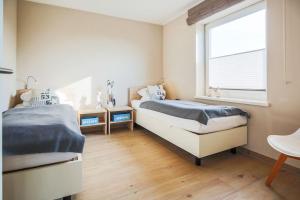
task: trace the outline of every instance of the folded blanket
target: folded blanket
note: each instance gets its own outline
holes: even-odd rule
[[[140,106],[142,108],[151,110],[163,113],[169,115],[181,118],[193,120],[197,121],[205,125],[207,125],[209,119],[212,118],[224,117],[238,115],[249,117],[248,113],[238,108],[230,106],[216,105],[210,105],[202,104],[194,102],[187,101],[173,100],[154,100],[152,101],[146,101],[141,103]]]
[[[23,108],[13,108],[3,113],[3,155],[17,155],[39,153],[62,152],[69,152],[82,153],[85,139],[78,126],[76,113],[72,107],[68,105],[44,105],[46,106]]]

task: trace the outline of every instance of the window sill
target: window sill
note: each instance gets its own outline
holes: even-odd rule
[[[239,99],[231,98],[217,97],[201,96],[196,96],[195,98],[204,100],[208,100],[217,101],[226,102],[242,104],[258,106],[265,107],[269,107],[270,105],[270,103],[266,101],[253,100]]]

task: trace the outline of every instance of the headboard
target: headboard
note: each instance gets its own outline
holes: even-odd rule
[[[128,105],[131,105],[131,101],[134,100],[138,100],[142,97],[137,93],[140,89],[147,87],[147,85],[142,85],[144,86],[138,86],[129,88],[128,101]],[[175,95],[173,94],[171,89],[170,88],[169,86],[168,88],[168,84],[164,83],[156,83],[152,84],[147,84],[150,85],[160,84],[163,85],[164,89],[166,92],[166,98],[169,99],[176,99]]]
[[[30,90],[31,89],[19,89],[21,90],[16,90],[16,92],[15,96],[12,96],[11,99],[10,104],[10,108],[12,108],[16,106],[17,105],[22,103],[22,101],[20,97],[22,94]]]

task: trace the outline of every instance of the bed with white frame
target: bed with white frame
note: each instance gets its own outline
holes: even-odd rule
[[[153,115],[149,115],[144,109],[135,109],[135,123],[141,126],[186,151],[193,155],[195,158],[195,165],[201,165],[201,158],[214,154],[227,150],[232,150],[233,153],[235,153],[237,147],[247,144],[247,125],[236,127],[231,129],[214,132],[207,134],[197,134],[171,125],[166,121],[161,121],[164,119],[154,117]],[[137,91],[148,86],[142,86],[136,87],[129,88],[129,106],[133,100],[138,100],[141,98],[137,92]],[[167,85],[163,84],[167,94],[167,99],[175,99]]]
[[[77,154],[77,156],[66,160],[48,164],[21,169],[8,171],[3,172],[3,200],[43,200],[56,199],[63,198],[63,200],[70,200],[72,195],[80,192],[82,188],[82,161],[81,154]],[[28,90],[18,90],[16,96],[13,100],[12,107],[20,103],[21,104],[20,95]]]

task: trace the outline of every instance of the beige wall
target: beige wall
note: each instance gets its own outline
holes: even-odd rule
[[[17,34],[17,0],[4,0],[3,3],[3,38],[1,38],[1,43],[3,40],[3,59],[1,62],[1,66],[12,69],[15,71],[16,67],[16,56]],[[0,89],[1,93],[0,98],[1,110],[6,110],[9,106],[9,102],[11,97],[15,91],[15,77],[16,71],[13,75],[4,74],[0,74]]]
[[[195,87],[196,58],[196,26],[187,26],[185,21],[188,16],[184,15],[164,26],[163,33],[163,71],[164,81],[171,85],[175,93],[181,98],[187,99],[191,99],[195,94]]]
[[[247,148],[258,153],[275,158],[278,154],[268,146],[266,139],[269,134],[287,134],[291,133],[300,127],[300,94],[299,90],[300,86],[300,53],[300,25],[300,0],[287,0],[287,16],[286,33],[287,41],[286,46],[287,80],[291,82],[285,85],[284,76],[284,39],[283,14],[283,0],[267,0],[267,18],[268,22],[267,29],[267,37],[268,42],[267,46],[268,78],[268,97],[271,107],[265,107],[251,106],[236,104],[231,104],[242,108],[250,112],[252,116],[249,122],[249,131]],[[181,16],[165,26],[163,31],[164,35],[164,63],[163,72],[164,78],[167,82],[172,84],[179,97],[186,99],[193,99],[195,95],[196,75],[196,26],[187,26],[185,21],[187,16]],[[299,162],[292,162],[291,164],[300,167]],[[219,103],[217,102],[207,102],[210,103]]]
[[[118,104],[127,104],[127,91],[129,87],[144,84],[148,82],[158,81],[162,79],[162,28],[161,26],[127,20],[96,14],[69,9],[27,2],[20,2],[18,13],[18,74],[17,79],[19,87],[24,86],[24,81],[27,75],[34,75],[38,80],[38,87],[59,89],[67,94],[67,98],[77,105],[80,101],[83,104],[94,104],[96,91],[100,89],[104,90],[107,78],[115,80],[115,93]]]

